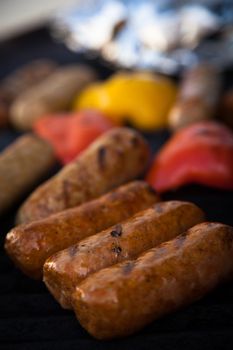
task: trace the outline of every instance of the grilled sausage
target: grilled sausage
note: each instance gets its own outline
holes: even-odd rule
[[[9,255],[20,268],[29,276],[35,278],[41,278],[44,261],[54,253],[66,248],[75,243],[85,238],[128,218],[137,212],[147,208],[158,201],[158,197],[148,184],[142,181],[136,181],[125,185],[99,198],[83,204],[76,208],[68,209],[60,213],[55,214],[48,218],[30,223],[30,224],[18,226],[10,231],[6,236],[5,247]]]
[[[24,223],[43,218],[55,213],[81,204],[87,201],[95,198],[107,192],[112,189],[137,177],[143,172],[148,162],[149,154],[148,146],[145,141],[138,132],[127,128],[114,128],[100,137],[94,142],[75,160],[64,168],[54,177],[38,188],[23,205],[19,211],[18,218],[18,223]]]
[[[37,84],[54,72],[57,67],[56,63],[50,60],[44,59],[38,59],[40,60],[35,60],[21,67],[12,73],[8,76],[1,82],[0,89],[0,126],[4,126],[8,122],[9,112],[10,106],[15,98],[21,93],[27,90],[33,86]]]
[[[193,204],[184,202],[175,201],[159,203],[148,209],[135,215],[130,219],[109,229],[88,238],[73,246],[54,255],[47,260],[44,266],[44,281],[51,292],[64,308],[70,308],[70,296],[76,285],[90,274],[103,268],[127,259],[134,259],[142,252],[176,236],[192,226],[204,220],[203,212]]]
[[[19,96],[12,105],[10,112],[12,125],[21,130],[27,130],[32,128],[34,122],[44,114],[63,110],[69,108],[75,96],[89,83],[96,79],[96,74],[90,67],[71,65],[69,66],[63,67],[57,70],[46,79],[39,84]]]
[[[216,69],[212,66],[207,64],[201,64],[187,71],[181,83],[181,86],[177,102],[171,110],[168,117],[170,128],[176,130],[199,121],[211,119],[217,111],[217,106],[220,93],[220,87],[221,85],[220,76]]]
[[[134,333],[152,321],[162,316],[187,305],[201,298],[220,283],[233,276],[233,228],[219,223],[203,223],[193,227],[186,233],[181,235],[174,239],[146,252],[135,261],[128,261],[100,271],[92,275],[77,286],[72,298],[72,305],[81,324],[90,334],[99,339],[105,339],[124,336]]]
[[[0,155],[0,214],[7,209],[35,184],[44,175],[48,172],[56,160],[53,150],[47,142],[33,135],[27,135],[20,137],[12,144],[5,149]]]

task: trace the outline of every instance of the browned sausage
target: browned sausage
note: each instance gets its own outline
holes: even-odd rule
[[[28,134],[20,137],[0,154],[0,214],[12,205],[27,191],[40,180],[41,177],[47,173],[56,161],[55,155],[49,144],[36,136]]]
[[[75,96],[88,84],[92,82],[96,79],[96,75],[92,68],[81,65],[68,65],[58,69],[46,79],[35,86],[19,95],[12,105],[10,112],[11,123],[17,128],[21,130],[28,130],[32,128],[34,122],[45,114],[65,110],[69,108]]]
[[[25,202],[19,211],[18,216],[18,223],[25,223],[47,217],[62,210],[76,206],[95,198],[107,192],[112,189],[137,177],[143,172],[148,162],[149,154],[148,144],[138,132],[128,128],[114,128],[101,136],[94,142],[75,160],[63,168],[59,173],[37,189]]]
[[[5,125],[8,121],[9,113],[9,109],[11,104],[16,97],[23,92],[24,92],[33,86],[37,84],[54,72],[57,67],[56,63],[50,60],[46,59],[41,59],[32,61],[13,72],[2,81],[0,87],[0,126]]]
[[[105,339],[124,336],[134,333],[152,321],[166,314],[176,310],[201,298],[221,282],[233,277],[233,228],[219,223],[202,223],[190,229],[187,233],[183,234],[172,240],[146,252],[135,261],[128,261],[100,271],[92,275],[77,286],[72,298],[72,303],[78,319],[83,327],[92,335],[99,339]]]
[[[90,237],[71,247],[56,254],[48,259],[44,266],[44,281],[51,292],[64,308],[70,308],[70,296],[76,285],[90,274],[103,268],[127,259],[135,258],[142,252],[176,236],[187,229],[203,220],[204,216],[202,211],[192,203],[174,201],[157,203],[152,207],[138,214],[126,221],[100,233]]]
[[[217,110],[217,106],[220,92],[220,75],[214,67],[208,64],[200,64],[197,66],[192,68],[185,73],[181,86],[177,102],[171,110],[168,118],[170,127],[175,130],[189,125],[198,121],[207,120],[213,117]]]
[[[54,253],[66,248],[75,243],[85,238],[128,218],[137,212],[149,207],[159,200],[158,197],[149,185],[142,181],[134,181],[115,190],[99,198],[83,204],[78,207],[66,210],[60,213],[55,214],[48,218],[17,227],[11,230],[6,236],[5,247],[9,256],[14,260],[15,264],[29,276],[35,278],[41,278],[44,261]]]

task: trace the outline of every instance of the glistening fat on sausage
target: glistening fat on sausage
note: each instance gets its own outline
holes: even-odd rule
[[[35,220],[41,219],[65,209],[73,207],[95,198],[103,194],[120,185],[136,178],[144,171],[149,159],[149,149],[147,144],[143,137],[136,131],[128,128],[114,128],[101,136],[94,142],[76,159],[62,169],[59,173],[42,185],[27,199],[18,212],[18,223],[26,223]]]
[[[128,261],[100,271],[92,275],[77,286],[72,298],[72,305],[81,324],[90,334],[99,339],[107,339],[129,335],[137,331],[152,321],[199,299],[214,288],[221,282],[233,277],[233,228],[219,223],[203,223],[193,227],[187,232],[168,242],[146,252],[135,261]]]
[[[204,215],[201,209],[191,203],[175,201],[161,202],[137,214],[124,222],[86,239],[50,257],[46,262],[44,266],[44,281],[51,292],[64,308],[70,308],[70,296],[76,285],[89,275],[105,267],[110,266],[126,259],[136,258],[142,252],[176,236],[196,224],[204,220]]]
[[[45,260],[53,254],[87,237],[130,217],[137,212],[149,207],[159,200],[159,198],[148,184],[142,181],[135,181],[128,184],[124,185],[109,193],[89,202],[83,204],[75,208],[68,209],[62,212],[53,215],[48,218],[30,223],[25,225],[21,225],[14,228],[7,234],[5,242],[5,248],[8,254],[19,268],[28,275],[33,278],[41,278]]]

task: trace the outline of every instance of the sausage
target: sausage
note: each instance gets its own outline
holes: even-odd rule
[[[128,220],[90,237],[50,257],[46,262],[44,266],[44,281],[51,292],[64,308],[70,308],[70,296],[76,285],[90,274],[103,268],[127,259],[134,259],[142,252],[176,236],[190,227],[204,220],[204,214],[198,207],[191,203],[174,201],[159,203],[148,209],[137,214]]]
[[[102,135],[94,142],[77,158],[72,162],[63,168],[57,175],[53,177],[40,187],[28,198],[19,211],[17,219],[19,223],[26,223],[35,220],[41,219],[65,209],[73,207],[95,198],[111,190],[112,189],[137,177],[143,172],[148,162],[149,156],[149,149],[147,144],[143,137],[136,131],[126,128],[114,128]]]
[[[57,65],[54,61],[46,59],[39,59],[30,62],[23,66],[18,69],[5,78],[1,83],[0,88],[0,126],[4,126],[8,121],[10,105],[11,105],[13,101],[19,94],[37,84],[54,72],[57,67]]]
[[[81,325],[93,336],[99,339],[106,339],[130,335],[154,320],[189,304],[199,299],[209,292],[221,282],[233,277],[233,228],[219,223],[203,223],[197,225],[178,237],[146,252],[136,260],[130,260],[112,267],[104,269],[92,275],[77,286],[72,296],[72,304]]]
[[[70,107],[75,96],[88,84],[96,79],[96,74],[92,69],[86,66],[78,65],[71,65],[60,68],[56,71],[46,79],[45,79],[39,84],[27,91],[21,94],[14,102],[10,110],[11,123],[18,129],[23,130],[28,130],[32,128],[33,124],[37,119],[46,114],[66,109]]]
[[[159,200],[152,188],[146,183],[142,181],[134,181],[106,194],[99,198],[83,204],[78,207],[66,210],[60,213],[55,214],[48,218],[17,227],[13,229],[7,234],[5,242],[5,248],[8,254],[19,268],[20,268],[28,275],[33,278],[42,278],[43,265],[46,259],[54,253],[66,248],[75,243],[85,238],[128,218],[137,212],[147,208]]]
[[[50,170],[55,163],[56,159],[53,150],[47,142],[33,135],[28,134],[20,137],[0,154],[0,213],[2,213],[18,200],[24,193],[32,188],[40,179],[43,176]]]
[[[4,87],[4,89],[10,96],[15,98],[17,96],[23,91],[28,89],[42,81],[53,73],[58,69],[57,65],[54,61],[47,59],[37,59],[39,60],[34,60],[22,66],[5,78],[2,84]]]
[[[171,129],[176,130],[196,122],[213,118],[216,112],[221,88],[221,84],[220,75],[214,67],[208,64],[203,63],[190,69],[186,72],[182,81],[177,101],[169,114],[168,121]]]

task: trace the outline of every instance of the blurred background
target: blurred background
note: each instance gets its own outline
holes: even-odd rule
[[[181,69],[196,63],[201,60],[208,60],[221,67],[229,66],[233,58],[232,33],[233,11],[233,1],[206,0],[192,1],[178,0],[174,1],[168,0],[163,1],[159,0],[88,0],[84,1],[72,0],[57,0],[33,2],[26,0],[1,0],[0,5],[0,40],[5,40],[29,30],[34,29],[44,24],[48,24],[53,35],[57,39],[63,40],[69,48],[75,51],[97,54],[107,61],[126,68],[134,67],[144,69],[154,69],[169,74],[175,74]]]
[[[46,22],[56,10],[61,9],[67,6],[77,3],[77,0],[42,0],[38,1],[20,0],[0,0],[0,19],[1,23],[0,28],[0,40],[6,39],[18,34],[34,28]]]
[[[4,127],[9,127],[18,132],[32,129],[34,122],[45,114],[77,111],[90,108],[105,114],[111,121],[136,127],[145,132],[159,132],[175,131],[194,122],[217,119],[224,122],[229,126],[233,126],[232,117],[233,102],[232,83],[233,39],[233,0],[201,0],[197,1],[177,0],[63,0],[40,1],[18,0],[1,0],[0,5],[0,47],[1,57],[0,78],[3,79],[0,85],[0,124]],[[97,70],[95,78],[88,79],[89,83],[86,89],[85,79],[78,87],[76,83],[71,84],[72,74],[63,72],[62,64],[74,64],[85,63]],[[64,91],[50,107],[43,94],[52,94],[50,85],[45,78],[56,71],[61,71],[62,79],[57,83],[55,74],[53,89],[58,89],[57,84],[61,84],[60,91]],[[23,91],[31,90],[32,86],[40,96],[34,104],[33,94],[28,94],[28,100],[25,104]],[[131,76],[118,75],[121,71],[136,73]],[[73,84],[74,88],[64,99],[65,91]],[[130,101],[136,97],[137,102],[134,107]],[[33,62],[39,59],[49,59],[49,61]],[[101,84],[99,81],[111,77]],[[45,79],[44,87],[39,84]],[[145,71],[147,76],[139,75]]]

